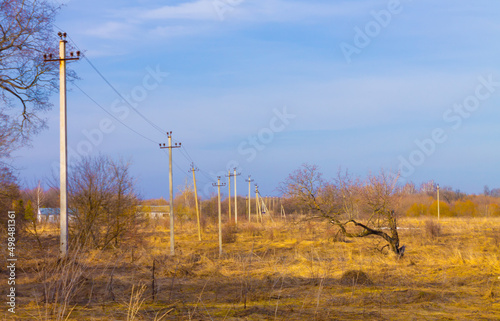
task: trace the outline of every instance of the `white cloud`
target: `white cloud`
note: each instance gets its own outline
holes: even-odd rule
[[[138,19],[153,20],[167,20],[174,19],[197,20],[216,20],[217,16],[213,4],[214,1],[208,0],[198,0],[193,2],[183,3],[176,6],[165,6],[158,8],[144,11],[137,15]]]
[[[157,36],[186,36],[205,32],[206,27],[228,27],[224,23],[230,21],[234,23],[242,22],[247,23],[286,22],[298,22],[308,19],[319,19],[333,17],[347,17],[366,13],[374,6],[373,1],[347,1],[331,3],[326,3],[299,1],[269,0],[243,0],[239,1],[229,0],[198,0],[174,5],[161,6],[157,8],[147,9],[140,7],[132,7],[116,9],[111,9],[113,13],[107,17],[112,21],[104,22],[86,31],[85,33],[103,39],[125,39],[132,35],[136,35],[139,31]],[[198,21],[201,25],[193,29],[193,21]]]
[[[85,32],[85,34],[105,39],[124,39],[128,38],[134,31],[134,26],[128,23],[111,21],[100,25],[94,28],[88,29]]]
[[[283,22],[288,21],[298,21],[309,18],[348,17],[368,13],[376,4],[372,1],[347,1],[327,3],[322,3],[307,1],[264,0],[257,0],[253,1],[246,1],[239,6],[234,8],[234,20],[241,18],[246,20],[263,21],[279,21]]]
[[[191,26],[176,25],[172,26],[158,26],[153,29],[149,30],[149,35],[155,37],[164,38],[179,37],[192,35],[201,33],[206,32],[206,28],[197,27]]]
[[[266,21],[297,21],[305,18],[318,17],[349,16],[367,13],[375,5],[373,1],[346,1],[331,3],[321,3],[308,1],[260,0],[242,0],[238,1],[230,0],[198,0],[192,2],[184,3],[174,6],[173,5],[147,10],[137,14],[137,10],[129,11],[139,18],[147,20],[168,20],[173,19],[184,20],[210,20],[208,21],[220,20],[220,14],[224,14],[224,18],[232,16],[233,20],[241,19],[265,22]]]

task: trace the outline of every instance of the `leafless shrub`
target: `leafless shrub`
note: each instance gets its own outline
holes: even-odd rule
[[[427,220],[425,223],[425,231],[427,236],[431,238],[435,238],[441,236],[442,234],[442,227],[440,223],[434,220]]]
[[[249,223],[240,227],[239,231],[242,233],[244,233],[248,234],[252,236],[261,236],[264,229],[262,225],[258,225],[253,223]]]
[[[130,163],[116,162],[102,155],[94,158],[87,157],[72,166],[69,175],[69,210],[71,211],[70,230],[80,244],[86,244],[94,248],[103,249],[111,245],[117,246],[126,234],[134,231],[133,227],[137,225],[136,207],[138,203],[136,194],[134,190],[134,180],[130,174]]]
[[[79,249],[75,249],[70,255],[63,259],[47,259],[38,272],[39,278],[43,284],[44,309],[39,314],[40,320],[67,320],[73,309],[71,306],[80,289],[83,287],[85,280],[85,266],[80,263],[78,259],[82,257]]]
[[[237,238],[237,228],[235,224],[229,223],[225,224],[222,228],[222,243],[227,244],[231,243],[235,243]]]

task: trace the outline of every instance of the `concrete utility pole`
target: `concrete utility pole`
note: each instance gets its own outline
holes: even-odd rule
[[[232,218],[231,211],[231,175],[232,177],[231,172],[232,171],[228,170],[228,175],[225,176],[228,177],[228,188],[229,192],[228,195],[229,217],[229,221],[230,223]]]
[[[74,53],[70,51],[70,57],[66,57],[66,33],[59,32],[58,34],[61,39],[59,42],[59,58],[54,60],[52,54],[44,55],[44,61],[58,61],[60,68],[60,256],[63,258],[67,256],[68,252],[68,215],[67,192],[67,119],[66,112],[67,108],[66,89],[66,61],[71,60],[78,60],[80,55],[79,51],[76,52],[76,57],[74,57]]]
[[[237,186],[236,177],[241,175],[241,173],[237,173],[236,170],[236,168],[234,168],[234,175],[233,173],[234,181],[234,190],[235,212],[235,224],[239,223],[238,222],[237,202]]]
[[[170,251],[172,256],[175,255],[175,248],[174,227],[174,213],[173,209],[174,205],[173,198],[173,178],[172,163],[173,165],[172,158],[172,148],[181,148],[181,143],[175,143],[175,146],[172,146],[172,131],[167,132],[168,140],[168,146],[160,144],[160,149],[169,149],[169,173],[170,205],[169,203],[170,211]]]
[[[256,208],[257,222],[262,222],[262,214],[260,210],[259,195],[258,189],[258,185],[256,184],[255,183],[255,187],[256,203]]]
[[[248,179],[246,179],[246,182],[248,182],[248,220],[250,223],[251,219],[251,182],[255,181],[252,179],[251,178],[251,174],[250,176],[249,174]]]
[[[194,190],[195,196],[195,200],[197,219],[198,233],[199,241],[201,241],[202,240],[201,235],[200,216],[199,208],[198,203],[197,187],[196,186],[195,171],[196,171],[200,170],[197,168],[195,168],[194,163],[192,163],[190,172],[191,170],[193,175]]]
[[[437,208],[438,218],[438,222],[440,219],[440,195],[439,197],[440,187],[438,183],[437,186]]]
[[[222,256],[222,232],[221,211],[221,203],[220,188],[221,186],[225,186],[225,183],[221,184],[220,181],[221,176],[218,176],[218,180],[217,184],[213,183],[212,185],[218,187],[218,219],[219,239],[219,256]]]

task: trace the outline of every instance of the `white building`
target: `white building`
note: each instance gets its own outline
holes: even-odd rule
[[[59,222],[60,209],[58,208],[39,208],[38,210],[37,217],[37,221],[40,222],[50,222],[52,223]]]

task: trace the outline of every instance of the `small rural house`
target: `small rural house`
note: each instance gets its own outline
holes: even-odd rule
[[[40,222],[50,222],[52,223],[59,222],[60,209],[58,208],[39,208],[38,210],[37,217],[37,221]]]
[[[137,206],[137,215],[141,217],[158,219],[159,218],[168,217],[170,213],[170,209],[169,205],[153,206],[148,206]]]

